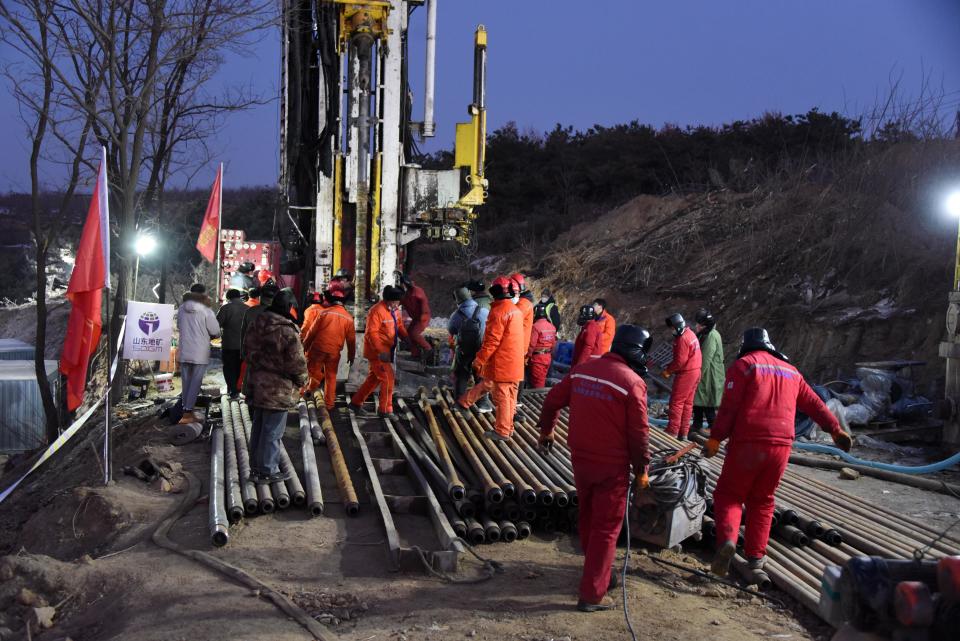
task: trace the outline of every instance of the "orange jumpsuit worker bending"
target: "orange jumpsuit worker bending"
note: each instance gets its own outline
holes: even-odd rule
[[[500,276],[494,281],[489,290],[494,299],[487,320],[481,347],[474,360],[473,367],[481,381],[462,395],[457,402],[461,409],[467,409],[489,392],[496,408],[495,419],[495,430],[485,432],[486,437],[497,440],[508,440],[514,431],[513,422],[519,383],[524,377],[524,361],[527,345],[523,329],[522,313],[511,300],[515,294],[515,286],[508,278]]]
[[[407,333],[400,319],[399,304],[402,293],[400,288],[388,285],[383,289],[381,301],[372,307],[367,317],[363,353],[369,364],[369,372],[364,382],[351,399],[350,408],[361,417],[397,418],[393,411],[392,399],[395,377],[393,361],[399,337],[406,338]],[[378,411],[375,415],[362,408],[362,404],[379,385],[380,391]]]
[[[343,347],[346,343],[348,354],[348,362],[352,365],[355,358],[356,344],[354,319],[344,306],[346,295],[344,288],[338,283],[331,282],[324,294],[327,305],[313,305],[307,309],[301,331],[301,338],[307,358],[309,377],[307,391],[312,392],[324,384],[323,394],[325,405],[329,411],[335,407],[337,378],[337,373]]]

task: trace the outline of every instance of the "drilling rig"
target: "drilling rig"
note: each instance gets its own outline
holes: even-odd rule
[[[367,306],[404,266],[408,245],[419,237],[433,242],[471,243],[478,208],[488,195],[484,166],[486,126],[485,88],[487,33],[481,24],[474,34],[473,96],[468,108],[469,121],[456,124],[454,167],[429,170],[415,163],[417,143],[435,135],[434,106],[437,17],[438,0],[283,0],[280,178],[280,237],[286,253],[281,272],[299,276],[303,293],[313,285],[320,290],[338,269],[353,273],[357,322],[361,325]],[[413,97],[409,85],[408,28],[413,19],[425,19],[423,122],[412,121]]]

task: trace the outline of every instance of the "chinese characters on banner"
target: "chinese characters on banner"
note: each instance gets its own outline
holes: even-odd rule
[[[174,306],[170,304],[160,304],[128,301],[126,318],[127,328],[123,348],[123,359],[130,360],[169,361],[173,326]]]

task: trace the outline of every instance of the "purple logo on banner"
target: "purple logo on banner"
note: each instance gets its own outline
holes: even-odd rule
[[[148,336],[158,330],[160,323],[160,319],[156,313],[147,311],[140,315],[138,322],[138,326],[144,334]]]

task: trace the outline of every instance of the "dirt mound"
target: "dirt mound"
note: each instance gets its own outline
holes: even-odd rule
[[[44,509],[33,514],[24,526],[21,535],[24,546],[32,553],[45,554],[69,561],[85,554],[95,555],[100,549],[108,547],[133,521],[133,516],[121,500],[115,496],[114,488],[101,488],[79,487],[60,495]]]

